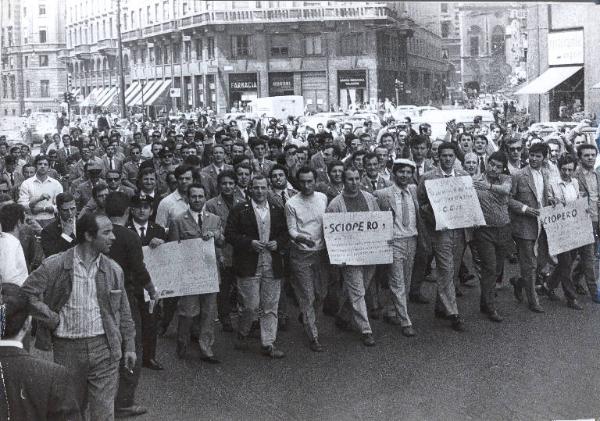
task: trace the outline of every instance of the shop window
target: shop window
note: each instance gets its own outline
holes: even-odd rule
[[[321,35],[309,35],[304,38],[304,49],[305,55],[309,56],[318,55],[322,55],[322,40]]]
[[[231,45],[232,57],[236,58],[241,57],[248,57],[251,55],[250,52],[251,39],[250,35],[235,35],[231,37]]]
[[[365,34],[361,32],[353,32],[355,33],[344,34],[341,36],[340,45],[340,55],[344,56],[363,55],[365,50]]]
[[[287,35],[274,35],[271,39],[271,57],[287,57],[289,52],[289,47],[290,40]]]

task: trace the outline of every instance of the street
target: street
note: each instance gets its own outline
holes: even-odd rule
[[[418,335],[415,339],[402,336],[399,329],[380,320],[372,322],[377,345],[371,348],[363,346],[357,334],[343,332],[334,327],[332,318],[323,316],[320,323],[321,341],[326,348],[326,353],[312,353],[300,325],[292,316],[289,330],[279,334],[278,343],[287,354],[284,360],[270,360],[260,354],[258,339],[249,352],[233,351],[234,334],[217,332],[215,353],[224,363],[216,366],[198,361],[199,348],[194,348],[185,362],[176,359],[173,332],[159,340],[158,358],[165,367],[162,373],[144,369],[136,400],[150,410],[138,420],[297,420],[312,419],[335,420],[363,419],[444,420],[535,420],[591,418],[600,414],[595,398],[600,390],[596,377],[600,372],[597,362],[597,325],[600,321],[600,307],[583,297],[584,311],[580,312],[567,308],[565,302],[550,302],[542,297],[546,315],[535,314],[516,302],[509,286],[498,291],[499,308],[505,319],[500,325],[490,322],[479,313],[479,288],[464,289],[466,295],[459,299],[459,307],[466,320],[467,332],[458,334],[449,328],[449,322],[433,318],[433,305],[412,305],[409,311]],[[429,297],[433,294],[433,284],[425,284]]]

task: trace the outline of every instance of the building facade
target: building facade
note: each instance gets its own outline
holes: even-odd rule
[[[535,121],[571,120],[573,113],[584,111],[598,114],[600,110],[600,59],[596,47],[600,41],[600,29],[597,24],[600,14],[600,6],[591,3],[567,4],[530,4],[528,12],[528,40],[531,47],[527,62],[528,83],[516,93],[527,98],[529,113]]]
[[[395,80],[404,82],[405,89],[398,94],[402,103],[420,103],[441,97],[447,64],[441,55],[441,41],[428,4],[402,2],[242,1],[121,0],[121,27],[124,50],[125,96],[127,107],[157,106],[168,111],[208,108],[220,113],[242,109],[252,98],[281,95],[303,95],[308,111],[322,111],[345,109],[362,104],[374,106],[385,98],[395,99]],[[85,6],[86,0],[68,2],[66,33],[67,47],[63,53],[73,79],[73,85],[83,96],[82,107],[116,107],[117,84],[116,47],[116,11],[102,2],[96,2],[91,10]]]
[[[524,3],[506,3],[468,2],[458,4],[460,15],[460,34],[461,82],[464,92],[469,96],[475,96],[481,93],[493,93],[511,84],[517,84],[525,75],[527,56],[527,9]]]
[[[59,111],[63,93],[67,90],[67,74],[65,66],[59,59],[59,52],[65,47],[64,32],[64,22],[65,0],[39,0],[35,1],[13,0],[1,0],[0,5],[0,115],[20,116],[33,112]]]

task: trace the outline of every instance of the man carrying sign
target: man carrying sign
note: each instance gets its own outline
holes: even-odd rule
[[[217,364],[221,362],[214,355],[212,348],[214,341],[214,322],[217,304],[217,293],[210,293],[206,294],[182,296],[178,299],[177,309],[179,317],[177,331],[177,356],[181,359],[185,358],[189,344],[191,330],[194,317],[200,315],[200,326],[199,343],[202,355],[200,359],[211,364]],[[175,217],[170,223],[168,233],[169,241],[178,241],[196,238],[202,238],[205,242],[213,238],[216,247],[222,247],[224,243],[221,221],[218,216],[202,210],[206,200],[205,188],[200,184],[194,183],[187,188],[187,196],[189,207],[187,211]],[[217,256],[220,251],[216,249]]]
[[[408,314],[407,303],[407,293],[410,289],[410,285],[417,244],[417,237],[424,227],[419,215],[415,184],[411,184],[416,166],[413,161],[406,159],[396,159],[393,164],[392,173],[395,184],[374,193],[382,211],[391,211],[393,215],[393,262],[390,270],[389,285],[395,314],[391,316],[384,314],[384,320],[391,324],[401,325],[403,335],[410,337],[416,335]]]
[[[340,309],[336,318],[336,326],[342,329],[348,329],[350,314],[361,333],[364,346],[373,346],[375,343],[368,317],[365,299],[365,292],[368,288],[375,271],[375,265],[366,265],[364,266],[342,266],[343,286],[343,295],[340,305]],[[379,207],[375,198],[370,193],[360,190],[361,179],[359,171],[353,167],[345,168],[342,176],[344,187],[342,193],[333,199],[327,208],[327,212],[360,212],[379,211]]]
[[[434,316],[451,320],[453,330],[458,331],[464,331],[464,323],[459,314],[456,300],[455,287],[465,247],[465,229],[456,229],[435,231],[435,219],[426,188],[424,183],[429,180],[459,176],[469,176],[465,171],[453,168],[456,158],[456,146],[449,142],[444,142],[438,148],[439,166],[423,175],[417,189],[417,196],[420,207],[427,224],[438,274],[437,279],[438,288]]]

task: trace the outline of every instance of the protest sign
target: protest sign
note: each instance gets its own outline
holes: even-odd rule
[[[585,211],[589,207],[587,199],[583,198],[565,205],[559,204],[554,207],[550,206],[540,209],[540,220],[546,232],[548,242],[549,254],[553,256],[594,242],[593,230],[591,216]]]
[[[436,230],[465,228],[486,225],[479,201],[470,176],[463,176],[459,177],[451,177],[429,180],[425,180],[425,188],[435,216],[436,224]]]
[[[171,242],[162,244],[156,248],[143,247],[144,261],[157,291],[157,298],[163,298],[219,292],[219,281],[214,242],[212,238],[206,242],[201,239],[191,239],[178,242]],[[145,292],[147,302],[149,298]]]
[[[362,265],[390,264],[393,260],[392,248],[389,243],[393,234],[392,212],[370,212],[325,213],[323,219],[325,240],[331,264]]]

